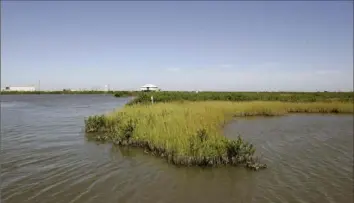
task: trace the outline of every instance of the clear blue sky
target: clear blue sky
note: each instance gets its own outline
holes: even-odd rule
[[[40,79],[42,89],[83,88],[102,87],[106,84],[115,89],[136,89],[147,83],[152,83],[166,90],[184,90],[269,91],[275,90],[294,91],[353,90],[353,1],[337,2],[333,1],[317,2],[284,1],[264,2],[215,2],[211,1],[197,2],[121,2],[79,1],[19,2],[1,1],[1,85],[20,85],[37,84]]]

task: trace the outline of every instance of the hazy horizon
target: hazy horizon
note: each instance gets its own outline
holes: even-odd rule
[[[16,86],[37,85],[40,80],[42,90],[70,88],[74,89],[85,88],[103,88],[109,84],[111,89],[120,90],[135,90],[144,84],[151,83],[164,90],[241,91],[353,91],[353,1],[330,1],[304,2],[296,1],[252,2],[236,1],[164,2],[84,1],[38,2],[1,1],[1,86],[10,85]]]

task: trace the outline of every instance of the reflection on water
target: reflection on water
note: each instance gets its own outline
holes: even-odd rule
[[[2,171],[1,176],[1,202],[60,202],[64,203],[75,202],[133,202],[162,203],[200,202],[352,202],[353,162],[353,117],[333,115],[294,115],[282,117],[249,119],[239,119],[226,126],[225,134],[232,138],[239,133],[256,145],[257,152],[268,165],[268,169],[257,172],[248,171],[243,168],[223,167],[202,169],[197,167],[184,168],[167,164],[163,159],[144,154],[142,149],[121,147],[87,141],[83,132],[84,118],[90,115],[107,112],[126,103],[129,99],[120,99],[105,95],[7,95],[1,97],[1,133],[2,137],[1,148]]]

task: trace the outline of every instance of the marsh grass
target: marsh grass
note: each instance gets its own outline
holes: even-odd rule
[[[353,92],[198,92],[200,93],[193,92],[171,91],[162,91],[160,92],[134,92],[135,99],[130,102],[131,105],[139,103],[150,103],[151,96],[155,97],[154,98],[154,102],[188,101],[271,101],[294,102],[353,102]]]
[[[260,164],[254,156],[255,150],[252,144],[248,143],[239,136],[236,140],[230,140],[222,135],[222,129],[224,125],[234,117],[247,116],[274,116],[285,115],[289,113],[353,113],[353,103],[334,102],[330,103],[296,103],[274,102],[238,102],[216,101],[210,101],[206,102],[183,102],[161,103],[150,105],[139,104],[127,106],[122,109],[104,115],[92,116],[85,120],[85,129],[89,136],[93,136],[95,140],[108,141],[121,145],[125,145],[141,147],[146,151],[157,156],[164,157],[171,163],[178,165],[195,165],[202,166],[225,165],[242,165],[255,170],[267,167],[263,164]]]

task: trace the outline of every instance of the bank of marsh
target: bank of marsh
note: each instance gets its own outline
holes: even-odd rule
[[[224,124],[236,116],[267,116],[284,115],[288,113],[353,113],[353,103],[296,103],[274,102],[240,102],[210,101],[208,102],[183,102],[161,103],[150,105],[131,105],[104,115],[92,116],[85,120],[85,129],[89,136],[97,140],[108,141],[121,145],[125,145],[138,146],[143,148],[148,152],[158,156],[165,157],[169,162],[179,165],[218,165],[222,164],[233,165],[243,165],[249,168],[256,169],[267,167],[258,162],[257,158],[253,157],[255,150],[252,144],[248,143],[239,136],[237,140],[230,140],[222,135],[222,128]]]
[[[159,92],[135,92],[129,93],[137,97],[128,104],[149,103],[152,95],[155,102],[187,101],[271,101],[294,102],[335,102],[333,101],[342,102],[353,102],[353,92],[198,92],[166,91]],[[124,93],[117,93],[114,95],[118,97],[123,96],[128,94]]]

